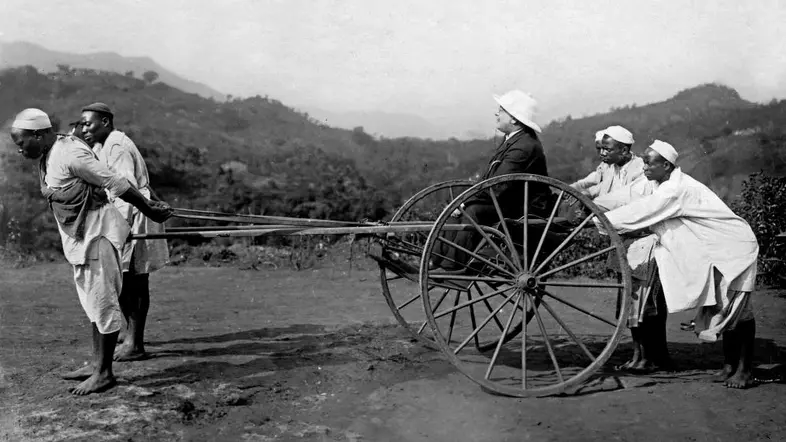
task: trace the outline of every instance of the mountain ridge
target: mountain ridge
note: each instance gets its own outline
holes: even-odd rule
[[[155,71],[159,76],[158,80],[186,92],[221,101],[226,100],[226,95],[204,84],[186,78],[164,67],[149,56],[124,56],[114,52],[106,51],[84,54],[54,51],[33,43],[21,41],[0,41],[0,69],[27,65],[31,65],[44,72],[51,72],[57,70],[57,65],[67,65],[74,68],[81,68],[112,72],[123,74],[129,71],[133,71],[136,78],[141,78],[145,71]]]

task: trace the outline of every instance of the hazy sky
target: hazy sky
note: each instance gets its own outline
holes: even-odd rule
[[[466,125],[491,125],[496,106],[490,95],[516,87],[530,92],[540,101],[541,123],[569,114],[575,116],[607,110],[611,106],[658,101],[699,83],[718,81],[736,88],[745,99],[760,101],[786,97],[786,1],[769,0],[743,1],[636,1],[368,0],[231,0],[211,1],[187,0],[59,1],[1,0],[0,7],[2,39],[32,41],[53,50],[79,52],[113,51],[128,56],[148,55],[167,68],[226,93],[243,96],[267,94],[294,106],[314,106],[336,111],[373,110],[418,114],[431,120]]]

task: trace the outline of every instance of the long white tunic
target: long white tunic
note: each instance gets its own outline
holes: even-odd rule
[[[103,144],[94,144],[93,149],[99,159],[111,169],[124,177],[147,198],[150,198],[149,177],[145,161],[133,141],[121,131],[113,130]],[[122,263],[124,272],[130,270],[138,274],[151,273],[165,266],[169,261],[169,254],[166,239],[154,240],[132,241],[126,245],[122,255]],[[112,191],[108,192],[109,199],[126,219],[131,228],[133,234],[158,233],[165,231],[163,225],[155,222],[143,215],[137,208],[117,197]]]
[[[757,267],[758,245],[755,235],[746,221],[738,216],[711,190],[677,168],[672,173],[669,179],[657,186],[652,186],[652,193],[606,213],[607,218],[621,234],[648,228],[658,236],[658,242],[654,251],[669,312],[679,312],[702,306],[725,306],[729,304],[728,290],[752,291],[755,286]],[[721,280],[716,285],[714,268],[718,270]]]

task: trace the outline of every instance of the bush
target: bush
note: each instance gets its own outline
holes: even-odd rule
[[[752,175],[743,183],[743,189],[741,195],[732,205],[732,209],[749,223],[757,238],[759,245],[759,260],[758,264],[759,278],[762,283],[782,287],[786,286],[786,266],[783,261],[786,254],[786,241],[778,241],[776,237],[779,233],[786,231],[786,178],[770,176],[760,172]]]

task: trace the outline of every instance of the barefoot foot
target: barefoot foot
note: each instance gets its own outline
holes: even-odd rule
[[[78,369],[61,375],[61,378],[67,380],[83,380],[87,379],[92,375],[94,371],[94,367],[90,364]]]
[[[727,379],[724,385],[729,388],[744,389],[752,387],[756,385],[756,381],[752,377],[751,373],[747,372],[738,372],[733,375]]]
[[[641,359],[638,363],[634,364],[627,369],[630,372],[636,374],[648,374],[653,373],[659,371],[659,367],[650,361],[646,359]]]
[[[125,344],[118,347],[115,352],[113,356],[113,360],[120,362],[136,361],[146,359],[150,356],[143,349],[137,348],[131,345],[125,345]]]
[[[116,379],[114,376],[104,373],[99,374],[94,374],[74,388],[69,389],[69,392],[75,395],[87,395],[93,393],[99,393],[109,389],[116,385]]]
[[[615,367],[615,370],[622,371],[627,370],[636,364],[636,361],[632,360],[628,361]]]
[[[722,370],[712,375],[711,380],[712,382],[719,383],[726,382],[734,373],[734,368],[730,365],[724,365]]]

